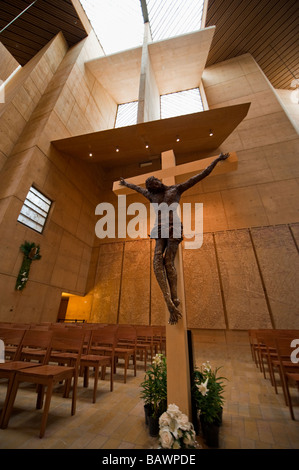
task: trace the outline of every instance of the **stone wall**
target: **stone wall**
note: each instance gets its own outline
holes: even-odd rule
[[[101,55],[102,51],[94,33],[69,50],[63,36],[60,32],[54,39],[14,76],[8,86],[5,103],[0,105],[1,152],[0,195],[0,233],[2,247],[0,261],[0,320],[36,322],[44,320],[56,322],[62,291],[84,296],[90,267],[94,240],[94,209],[101,198],[100,186],[103,176],[99,168],[58,153],[51,144],[52,140],[111,127],[115,118],[116,104],[90,74],[85,69],[85,62],[93,57]],[[48,221],[42,235],[17,222],[17,218],[31,184],[53,201]],[[42,258],[32,264],[29,280],[23,292],[16,292],[14,286],[23,259],[19,247],[25,240],[39,244]]]
[[[205,233],[202,248],[195,250],[183,250],[185,290],[187,321],[188,328],[245,330],[249,328],[299,328],[298,301],[298,277],[299,269],[298,246],[299,224],[291,224],[268,227],[262,227]],[[163,298],[154,275],[150,267],[155,241],[140,240],[117,243],[109,243],[101,245],[94,294],[94,298],[90,320],[94,322],[124,323],[163,325],[165,321],[165,308]]]

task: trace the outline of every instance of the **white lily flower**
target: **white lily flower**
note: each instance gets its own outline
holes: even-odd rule
[[[198,387],[198,389],[203,396],[205,396],[208,392],[209,391],[207,387],[208,377],[205,382],[200,384],[200,385],[196,386]]]
[[[206,361],[206,362],[202,364],[204,369],[204,370],[209,371],[211,370],[211,366],[209,361]]]

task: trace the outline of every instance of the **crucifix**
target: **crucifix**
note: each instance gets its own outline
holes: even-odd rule
[[[187,337],[187,327],[185,303],[183,273],[182,250],[180,243],[183,239],[182,234],[178,236],[173,231],[174,219],[169,220],[169,238],[163,238],[161,220],[156,219],[156,235],[150,237],[156,239],[154,262],[154,271],[165,300],[166,309],[166,344],[168,404],[175,403],[183,413],[191,418],[191,401],[190,382],[189,359]],[[139,192],[153,203],[163,203],[170,204],[174,202],[178,203],[182,193],[206,177],[213,171],[214,175],[237,169],[237,157],[235,153],[229,154],[221,154],[217,157],[211,157],[207,159],[176,166],[174,151],[170,150],[161,153],[162,169],[153,173],[149,173],[119,181],[114,183],[113,188],[114,193],[131,193],[135,191]],[[190,176],[185,182],[180,184],[175,184],[175,177],[181,175]]]

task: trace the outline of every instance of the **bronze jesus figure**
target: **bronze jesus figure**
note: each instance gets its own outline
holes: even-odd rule
[[[168,234],[165,238],[164,224],[161,212],[157,213],[155,225],[150,236],[156,240],[153,264],[155,275],[162,292],[170,314],[169,321],[170,324],[176,324],[181,316],[181,313],[178,307],[180,303],[177,294],[177,275],[174,262],[178,247],[183,239],[182,234],[182,225],[180,221],[180,229],[178,234],[176,216],[172,211],[166,213],[169,218],[167,222],[168,228]],[[229,153],[225,154],[221,153],[213,162],[200,173],[188,179],[186,182],[169,186],[164,185],[160,180],[152,176],[146,180],[146,188],[141,187],[127,182],[121,177],[120,184],[141,193],[145,197],[155,206],[165,203],[169,206],[179,203],[181,196],[184,192],[209,175],[217,164],[219,162],[229,158]]]

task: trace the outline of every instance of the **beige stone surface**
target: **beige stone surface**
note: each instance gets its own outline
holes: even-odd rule
[[[292,235],[293,235],[295,244],[299,247],[299,224],[290,224],[290,228]]]
[[[214,244],[213,234],[205,233],[201,249],[191,250],[183,250],[185,291],[187,318],[187,324],[189,328],[195,328],[225,329],[226,327],[221,293],[221,289]]]
[[[100,246],[99,250],[96,275],[93,293],[93,301],[90,319],[91,322],[101,322],[116,323],[118,318],[119,297],[123,259],[123,253],[124,247],[123,243],[108,243]]]
[[[225,307],[229,329],[268,328],[272,327],[267,305],[259,272],[248,230],[232,230],[234,231],[220,232],[215,234],[215,239],[218,259],[223,290]]]
[[[270,225],[273,225],[283,223],[293,223],[298,221],[299,217],[299,208],[298,204],[299,198],[299,185],[297,179],[290,179],[261,185],[257,188],[259,193],[269,221]]]
[[[289,227],[285,225],[280,226],[266,227],[253,229],[251,230],[253,242],[256,251],[270,306],[273,320],[275,328],[289,328],[291,324],[293,328],[299,328],[299,316],[298,312],[299,296],[298,284],[299,282],[299,263],[298,252],[291,232]]]
[[[0,105],[0,113],[1,151],[8,157],[38,102],[53,76],[66,52],[66,43],[61,33],[59,33],[28,63],[16,73],[5,89],[5,103]]]
[[[150,240],[140,240],[138,241],[130,241],[125,244],[122,274],[122,279],[120,296],[119,319],[119,323],[148,324],[149,320],[150,290]]]
[[[237,228],[241,228],[253,226],[268,225],[268,218],[257,186],[250,186],[239,188],[222,191],[222,195],[223,203],[229,229]]]

